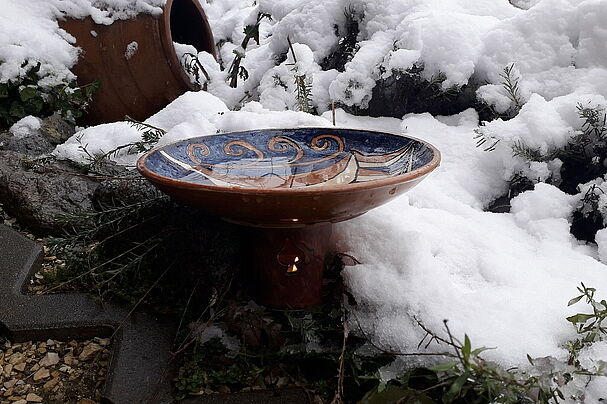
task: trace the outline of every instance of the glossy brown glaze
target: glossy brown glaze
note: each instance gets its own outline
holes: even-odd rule
[[[96,93],[84,121],[89,124],[96,124],[120,120],[126,115],[142,120],[157,112],[183,93],[201,89],[192,83],[183,69],[175,52],[173,42],[193,45],[200,51],[206,51],[216,56],[216,51],[212,32],[204,12],[197,0],[167,0],[162,15],[140,14],[135,19],[115,21],[112,25],[97,25],[90,17],[83,19],[68,19],[60,23],[61,27],[77,39],[75,45],[83,49],[77,65],[71,70],[78,76],[78,85],[86,85],[97,79],[102,85]],[[133,43],[137,43],[137,49],[128,58],[126,49]]]
[[[335,223],[356,217],[375,207],[379,206],[410,189],[424,178],[418,177],[405,182],[377,187],[359,187],[355,189],[330,192],[319,190],[312,192],[271,192],[275,189],[253,192],[218,191],[214,189],[194,190],[183,187],[173,187],[165,183],[151,179],[152,183],[163,192],[188,205],[196,207],[210,214],[231,222],[249,226],[262,227],[298,227],[305,225],[320,223]]]
[[[321,224],[293,229],[264,229],[260,228],[248,230],[248,234],[246,248],[248,257],[246,271],[253,296],[258,303],[268,306],[297,309],[320,304],[323,274],[326,258],[333,253],[331,240],[332,224]]]
[[[333,223],[351,219],[387,202],[412,188],[440,164],[440,153],[435,147],[420,140],[415,139],[432,149],[434,155],[432,160],[422,167],[401,175],[363,182],[319,187],[277,188],[265,188],[225,187],[221,186],[191,183],[172,179],[158,174],[148,169],[145,163],[148,154],[139,159],[137,166],[138,170],[159,189],[165,193],[184,203],[198,208],[210,214],[238,224],[257,227],[300,227],[304,225],[320,223]]]

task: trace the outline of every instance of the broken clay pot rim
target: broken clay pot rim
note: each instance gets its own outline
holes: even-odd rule
[[[163,34],[160,39],[167,55],[172,72],[192,91],[199,91],[201,86],[192,82],[184,69],[175,49],[174,44],[173,35],[171,31],[171,16],[173,9],[173,4],[175,0],[167,0],[163,8],[163,13],[160,22],[160,29]],[[208,37],[214,42],[214,38],[212,30],[207,18],[204,10],[198,1],[191,1],[191,3],[201,17],[202,27]],[[217,60],[217,52],[216,47],[212,47],[210,54]],[[198,52],[202,51],[197,49]]]
[[[141,175],[153,182],[168,187],[196,191],[209,191],[249,195],[312,195],[345,193],[349,192],[387,187],[404,183],[423,178],[439,166],[441,159],[441,153],[435,146],[423,140],[408,135],[383,131],[365,130],[346,127],[309,127],[305,126],[290,128],[258,128],[242,131],[236,131],[212,134],[205,136],[196,136],[191,138],[178,140],[155,148],[147,152],[138,159],[136,166]],[[261,130],[275,130],[286,131],[309,130],[332,131],[346,130],[381,135],[404,137],[420,143],[429,148],[433,154],[432,160],[423,166],[406,173],[386,178],[366,182],[330,185],[320,187],[274,188],[252,188],[236,186],[223,186],[194,183],[169,178],[158,174],[146,167],[146,159],[152,154],[166,147],[182,143],[194,138],[222,136],[232,136]]]

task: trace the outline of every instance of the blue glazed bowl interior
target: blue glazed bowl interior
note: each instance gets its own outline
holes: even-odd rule
[[[365,182],[393,177],[414,171],[430,163],[435,156],[433,150],[424,143],[408,137],[385,133],[344,129],[303,128],[299,129],[267,129],[223,134],[187,139],[154,150],[145,157],[144,168],[167,179],[196,184],[230,187],[261,188],[259,189],[318,187]]]

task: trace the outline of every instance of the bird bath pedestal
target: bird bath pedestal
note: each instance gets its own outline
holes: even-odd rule
[[[140,158],[137,165],[140,172],[162,191],[180,201],[226,220],[248,227],[247,252],[253,275],[251,279],[259,303],[275,307],[300,308],[321,303],[322,274],[327,256],[335,252],[332,240],[332,224],[358,216],[409,190],[440,164],[440,152],[430,144],[410,137],[379,132],[330,128],[302,128],[298,129],[269,129],[221,134],[187,139],[152,150]]]

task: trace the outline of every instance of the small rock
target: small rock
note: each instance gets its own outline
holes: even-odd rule
[[[29,402],[35,402],[39,403],[43,401],[43,398],[33,393],[29,393],[26,397],[26,401]]]
[[[43,119],[41,123],[41,128],[40,130],[41,134],[49,140],[51,144],[56,145],[64,142],[75,133],[75,127],[63,119],[60,114],[56,112],[56,113],[49,117]]]
[[[87,345],[86,345],[80,354],[78,358],[79,360],[84,361],[91,359],[94,355],[102,349],[101,346],[95,343],[91,343]]]
[[[9,376],[13,369],[13,365],[12,364],[8,364],[4,366],[4,370],[3,374],[7,377]]]
[[[33,377],[34,381],[39,381],[46,378],[50,377],[50,372],[45,368],[40,368],[34,375]]]
[[[10,363],[8,364],[16,365],[25,361],[26,358],[25,355],[24,355],[20,353],[16,353],[10,357],[8,362]]]
[[[43,359],[39,362],[40,366],[53,366],[59,363],[59,355],[56,353],[47,353]]]
[[[78,360],[74,358],[73,353],[73,351],[69,351],[64,357],[63,360],[66,365],[73,365],[78,363]]]
[[[95,341],[100,345],[104,347],[108,346],[110,343],[110,339],[108,338],[95,338]]]
[[[25,370],[26,364],[27,363],[23,362],[21,364],[15,365],[13,369],[17,371],[22,372]]]
[[[17,380],[11,380],[6,382],[2,385],[7,389],[9,389],[11,388],[16,384]]]
[[[46,341],[46,345],[49,346],[53,346],[55,343],[55,341],[51,339],[49,339]]]
[[[18,382],[14,389],[14,393],[22,396],[26,394],[30,389],[30,385],[24,384],[19,385]]]
[[[27,404],[27,401],[23,399],[18,399],[20,400],[14,401],[14,404]],[[10,398],[9,399],[10,401]]]
[[[49,390],[52,389],[59,383],[60,379],[57,377],[55,377],[44,384],[43,387],[45,390]]]

